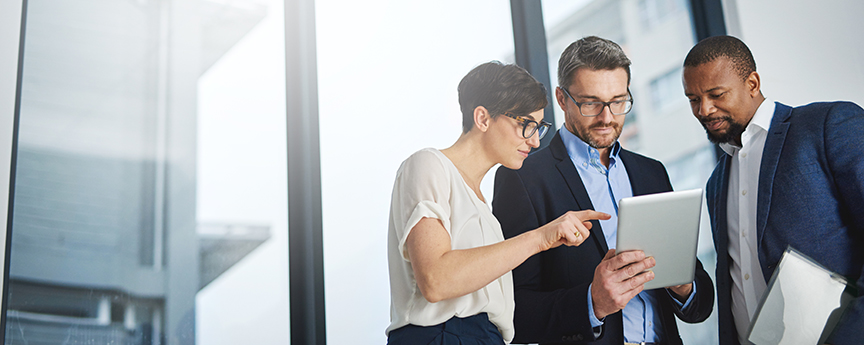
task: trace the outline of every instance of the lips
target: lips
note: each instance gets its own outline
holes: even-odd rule
[[[601,136],[614,135],[619,131],[619,124],[612,122],[610,123],[603,123],[594,125],[589,127],[589,130],[597,135]]]
[[[530,150],[516,150],[524,157],[522,158],[527,158],[528,154],[529,156]]]
[[[606,134],[613,133],[614,131],[614,127],[596,127],[591,130],[600,134]]]
[[[705,119],[700,119],[700,121],[704,127],[708,130],[712,131],[716,131],[720,129],[728,120],[726,118],[720,117],[721,118]]]

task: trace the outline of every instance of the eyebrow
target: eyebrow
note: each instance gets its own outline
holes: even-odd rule
[[[579,94],[575,95],[575,98],[582,99],[591,99],[600,101],[602,99],[598,97],[591,95],[586,95]],[[617,95],[612,97],[612,99],[615,99],[624,97],[628,97],[628,93],[624,93],[624,94]]]
[[[709,93],[723,89],[723,87],[722,86],[719,86],[712,88],[705,91],[702,93]],[[691,93],[686,93],[685,91],[685,96],[695,96],[695,94]]]

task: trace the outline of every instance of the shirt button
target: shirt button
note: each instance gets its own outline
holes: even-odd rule
[[[749,274],[745,274],[744,276],[745,280],[749,280],[749,276],[750,278]]]
[[[742,158],[746,158],[747,157],[747,153],[743,153],[741,154]]]
[[[742,190],[742,196],[746,196],[747,192],[747,190]]]
[[[581,164],[584,166],[582,167],[587,167],[588,164],[586,163]]]
[[[744,237],[746,237],[746,232],[742,232],[741,236]]]

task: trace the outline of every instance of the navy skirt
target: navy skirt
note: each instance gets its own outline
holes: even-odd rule
[[[391,331],[388,336],[388,345],[504,345],[503,338],[495,325],[490,322],[486,313],[481,313],[476,315],[465,318],[454,317],[443,323],[432,326],[418,326],[410,324]]]

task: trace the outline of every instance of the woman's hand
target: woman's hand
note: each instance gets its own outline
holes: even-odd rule
[[[412,266],[417,284],[424,297],[431,303],[461,296],[478,290],[516,267],[537,252],[564,244],[572,246],[579,245],[589,236],[590,220],[611,218],[608,214],[588,210],[568,212],[557,219],[539,228],[500,242],[479,247],[464,249],[452,249],[450,236],[439,219],[424,218],[413,227],[406,240],[405,247]]]
[[[590,220],[606,220],[612,217],[608,214],[591,210],[584,210],[582,211],[570,211],[564,214],[555,220],[535,230],[539,233],[541,238],[540,251],[544,251],[562,245],[577,246],[584,242],[590,234],[591,225]]]

